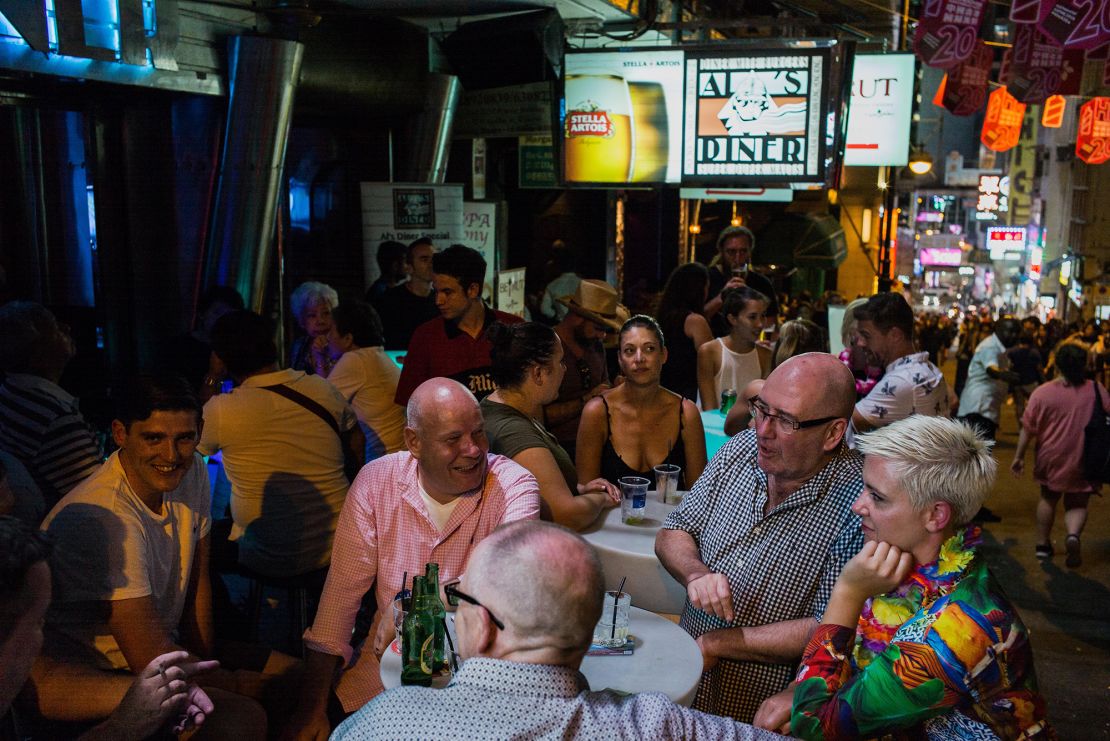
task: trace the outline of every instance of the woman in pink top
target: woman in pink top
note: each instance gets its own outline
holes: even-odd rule
[[[1064,345],[1056,352],[1056,368],[1063,375],[1035,389],[1030,397],[1022,419],[1022,429],[1010,470],[1019,478],[1024,469],[1024,456],[1031,439],[1038,439],[1033,476],[1041,486],[1041,498],[1037,505],[1036,516],[1039,539],[1035,549],[1037,558],[1048,559],[1054,554],[1050,536],[1057,502],[1063,497],[1065,510],[1067,566],[1073,568],[1081,565],[1080,536],[1086,520],[1088,499],[1092,493],[1098,493],[1099,483],[1084,480],[1082,469],[1083,444],[1076,444],[1083,439],[1084,430],[1093,412],[1097,392],[1101,397],[1103,409],[1110,413],[1110,395],[1104,387],[1086,378],[1087,352],[1077,345]]]

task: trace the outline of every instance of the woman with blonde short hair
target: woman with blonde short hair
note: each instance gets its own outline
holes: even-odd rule
[[[994,484],[997,467],[988,444],[969,427],[946,418],[915,415],[857,438],[857,449],[864,454],[863,489],[852,508],[861,519],[866,542],[863,549],[846,564],[835,585],[823,616],[805,651],[795,685],[765,701],[754,722],[803,739],[896,737],[928,739],[1053,738],[1036,680],[1028,631],[979,552],[980,530],[970,522]]]

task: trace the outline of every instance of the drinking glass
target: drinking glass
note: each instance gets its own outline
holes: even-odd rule
[[[661,503],[665,504],[678,502],[678,483],[681,471],[681,467],[673,464],[662,464],[654,467],[654,471],[656,476],[656,487]]]
[[[646,507],[647,491],[650,485],[650,481],[644,477],[622,477],[618,481],[622,495],[622,521],[626,524],[638,524],[642,523],[646,514]]]
[[[629,633],[629,610],[631,603],[631,598],[628,592],[606,591],[601,617],[595,628],[592,643],[596,645],[612,648],[620,647],[625,644]]]

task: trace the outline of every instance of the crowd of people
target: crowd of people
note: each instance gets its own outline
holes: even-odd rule
[[[1036,440],[1038,557],[1051,558],[1055,506],[1064,501],[1067,566],[1078,567],[1087,500],[1099,483],[1083,480],[1074,440],[1096,402],[1109,411],[1098,326],[1054,338],[1047,324],[968,317],[958,340],[958,387],[950,389],[939,367],[957,338],[947,317],[916,316],[903,296],[884,292],[848,303],[836,295],[791,300],[749,264],[755,236],[736,226],[719,235],[714,263],[681,265],[667,279],[653,315],[629,313],[610,284],[562,270],[536,322],[496,311],[482,300],[485,260],[467,246],[384,243],[378,253],[382,276],[361,299],[341,297],[325,283],[305,282],[291,294],[291,315],[303,331],[282,359],[271,320],[247,309],[234,290],[212,289],[198,307],[196,329],[122,389],[109,434],[99,437],[58,382],[75,349],[66,328],[38,303],[14,302],[0,308],[0,705],[29,737],[149,737],[168,727],[202,737],[311,739],[545,737],[771,738],[782,732],[799,737],[1051,738],[1025,627],[979,553],[985,500],[997,476],[991,447],[1008,394],[1020,402],[1021,438],[1010,470],[1022,476],[1026,448]],[[660,695],[592,692],[579,671],[601,608],[604,579],[597,556],[579,535],[620,504],[619,478],[650,475],[661,463],[678,465],[685,496],[661,526],[654,546],[660,563],[688,593],[680,622],[702,651],[703,676],[691,711]],[[467,660],[448,689],[383,689],[378,660],[394,638],[393,599],[431,561],[456,596],[457,652]],[[243,640],[227,619],[235,611],[222,580],[229,572],[257,579],[297,579],[316,599],[301,658]],[[708,461],[702,415],[735,398],[724,422],[729,441]],[[207,457],[217,456],[231,499],[214,508]],[[827,312],[843,306],[840,357],[829,353]],[[388,350],[405,352],[399,369]]]

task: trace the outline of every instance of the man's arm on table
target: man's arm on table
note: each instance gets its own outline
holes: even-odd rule
[[[761,625],[726,628],[710,631],[696,639],[706,661],[706,668],[710,668],[721,658],[740,661],[755,661],[769,663],[785,663],[797,661],[801,656],[810,637],[817,626],[817,621],[810,617]]]

